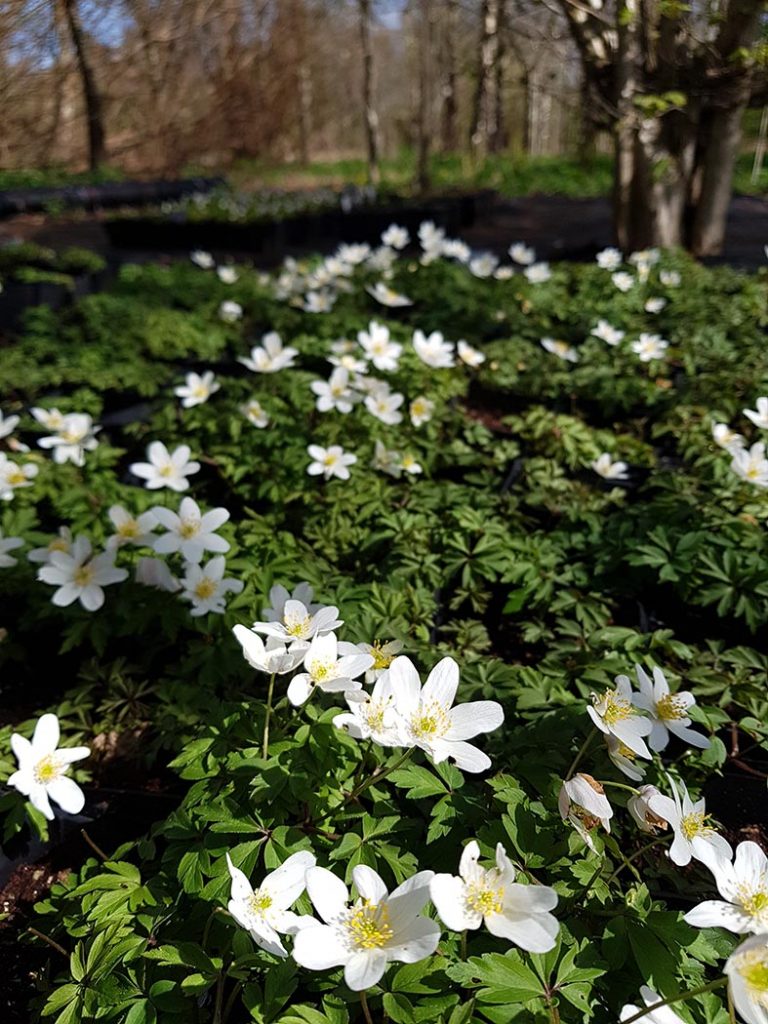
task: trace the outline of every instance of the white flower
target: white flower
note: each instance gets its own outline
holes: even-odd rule
[[[611,279],[616,288],[620,291],[624,293],[628,292],[635,285],[635,279],[633,275],[625,271],[618,271],[620,272],[613,273]]]
[[[681,276],[679,272],[672,270],[661,270],[659,274],[660,283],[667,287],[676,287],[680,285],[681,281]]]
[[[730,467],[735,474],[745,481],[760,487],[768,487],[768,461],[765,456],[765,443],[756,441],[749,449],[738,449],[731,452],[733,458]]]
[[[382,422],[389,425],[398,425],[402,420],[402,414],[398,411],[404,400],[404,396],[396,392],[390,392],[388,385],[384,385],[365,397],[364,403],[367,410],[375,417]]]
[[[490,253],[486,253],[473,257],[469,262],[469,269],[472,274],[481,279],[492,277],[499,263],[498,257]]]
[[[599,475],[605,479],[625,481],[628,479],[628,467],[626,463],[618,460],[614,462],[609,453],[602,453],[597,460],[590,463],[592,469]]]
[[[403,470],[400,453],[398,451],[388,449],[378,438],[375,442],[374,458],[371,463],[372,468],[385,473],[398,480],[402,475]]]
[[[420,224],[418,231],[419,240],[426,256],[431,260],[436,258],[441,254],[443,246],[445,242],[445,233],[444,229],[438,227],[431,221],[425,221]]]
[[[668,1006],[664,1006],[652,1012],[644,1014],[642,1018],[643,1024],[686,1024],[678,1014]],[[653,990],[647,986],[641,986],[640,994],[646,1008],[663,1001],[662,997]],[[622,1009],[620,1015],[620,1021],[624,1021],[641,1012],[636,1004],[626,1004]]]
[[[344,692],[361,689],[362,684],[356,677],[364,673],[373,663],[373,657],[363,653],[352,645],[344,645],[340,658],[340,646],[334,632],[320,636],[314,635],[304,657],[304,672],[298,674],[291,679],[287,692],[288,700],[295,706],[302,705],[309,697],[316,687],[324,692]]]
[[[252,372],[259,373],[275,373],[283,369],[295,366],[295,357],[299,354],[297,349],[290,347],[284,347],[280,335],[276,332],[268,332],[262,338],[262,347],[256,346],[251,349],[250,358],[241,357],[237,360]]]
[[[619,344],[625,336],[625,332],[613,327],[609,322],[604,319],[599,319],[596,327],[592,329],[591,334],[611,346],[615,346]]]
[[[233,300],[225,300],[220,304],[218,312],[219,318],[226,323],[234,323],[243,317],[243,309],[241,305]]]
[[[34,563],[48,564],[50,561],[50,556],[54,551],[69,552],[71,549],[73,541],[71,530],[65,526],[61,526],[56,537],[45,547],[37,548],[28,552],[27,558]]]
[[[495,280],[505,281],[509,280],[514,276],[515,272],[511,266],[501,266],[495,271],[494,276]]]
[[[600,251],[596,257],[596,261],[599,267],[606,270],[613,271],[617,270],[621,265],[623,258],[622,253],[617,249],[613,247],[609,247]]]
[[[413,347],[420,360],[432,368],[449,368],[454,366],[454,354],[453,345],[445,340],[441,332],[435,330],[426,337],[422,331],[417,329],[414,333],[412,341]]]
[[[579,358],[577,351],[566,342],[560,340],[556,340],[549,337],[545,337],[540,342],[541,346],[547,351],[555,355],[562,360],[574,363],[578,362]]]
[[[376,248],[371,254],[366,262],[367,267],[374,271],[381,272],[387,277],[391,276],[392,268],[397,259],[398,254],[393,248],[383,245]]]
[[[106,546],[108,550],[127,544],[138,546],[151,546],[154,539],[152,532],[157,524],[155,517],[150,510],[135,517],[122,506],[117,504],[111,506],[108,511],[108,517],[115,529],[115,533],[108,538]]]
[[[357,463],[357,456],[345,452],[341,446],[333,445],[327,448],[317,445],[308,445],[307,451],[313,461],[307,468],[307,474],[312,475],[323,475],[326,480],[336,477],[342,480],[346,480],[350,478],[349,466]]]
[[[495,730],[503,723],[504,715],[501,705],[493,701],[478,701],[452,707],[459,682],[459,667],[451,657],[444,658],[431,670],[422,690],[419,676],[412,662],[406,657],[394,658],[389,670],[398,713],[403,723],[404,745],[420,747],[437,764],[449,758],[463,771],[482,772],[491,766],[491,759],[478,748],[466,741],[482,733]]]
[[[412,300],[389,287],[383,282],[379,281],[373,286],[366,286],[366,291],[378,302],[386,307],[395,308],[409,306],[413,304]]]
[[[65,419],[65,415],[55,408],[49,409],[45,409],[41,407],[32,407],[30,411],[36,420],[47,429],[54,431],[60,430],[64,423]]]
[[[441,254],[447,258],[452,258],[463,264],[468,263],[471,258],[471,251],[468,245],[459,239],[445,239],[441,247]]]
[[[229,265],[217,267],[217,274],[221,282],[228,285],[236,283],[239,277],[238,272],[235,267]]]
[[[236,922],[248,932],[259,947],[277,956],[284,957],[288,955],[280,940],[280,934],[294,935],[303,927],[316,924],[315,919],[309,916],[300,916],[289,909],[305,890],[305,879],[307,871],[316,865],[316,858],[309,851],[300,851],[290,856],[276,869],[265,876],[258,888],[254,890],[243,872],[234,866],[228,853],[226,858],[231,880],[231,897],[228,903],[228,910]]]
[[[59,607],[66,607],[79,600],[83,608],[89,611],[97,611],[104,603],[103,587],[125,580],[128,576],[127,570],[114,566],[115,551],[111,549],[93,557],[91,544],[86,537],[79,535],[75,539],[69,552],[58,550],[51,552],[48,563],[38,570],[38,580],[57,587],[51,602]]]
[[[199,267],[203,269],[211,269],[214,265],[214,261],[213,257],[209,252],[201,250],[195,250],[190,253],[190,260]]]
[[[632,343],[631,347],[633,352],[638,355],[641,362],[650,362],[650,361],[663,358],[666,351],[670,343],[656,334],[641,333],[638,339]]]
[[[149,444],[147,451],[148,462],[132,463],[129,470],[136,476],[146,481],[144,487],[153,490],[168,487],[177,493],[189,489],[188,477],[200,470],[200,462],[189,461],[190,449],[187,445],[178,446],[171,454],[163,442],[156,441]]]
[[[432,417],[436,404],[425,396],[418,396],[410,403],[409,410],[410,419],[414,427],[418,427],[429,421]]]
[[[632,694],[632,703],[649,716],[652,726],[648,741],[651,751],[662,751],[667,747],[671,734],[688,744],[704,750],[710,746],[710,739],[691,729],[691,722],[687,713],[689,708],[695,705],[695,699],[689,691],[683,691],[672,694],[663,672],[657,665],[653,669],[653,682],[641,666],[637,664],[636,669],[639,691]]]
[[[343,966],[345,984],[354,991],[362,991],[378,983],[390,961],[414,963],[433,955],[439,942],[440,929],[436,922],[419,914],[429,899],[429,885],[434,872],[424,870],[406,880],[389,895],[380,876],[368,866],[360,864],[352,870],[352,878],[359,897],[351,907],[348,889],[341,880],[325,868],[313,867],[306,874],[307,891],[316,910],[325,923],[301,929],[295,937],[293,956],[299,965],[311,970],[321,970]]]
[[[9,459],[4,452],[0,452],[0,500],[12,500],[16,489],[31,486],[34,479],[38,474],[39,469],[37,465],[33,463],[18,464]]]
[[[336,367],[328,381],[314,380],[310,386],[313,393],[317,396],[316,407],[318,411],[323,412],[335,410],[343,414],[349,413],[353,407],[355,396],[350,386],[349,371],[342,367]]]
[[[345,369],[350,373],[359,374],[366,374],[368,367],[367,361],[349,352],[329,356],[328,361],[334,366]]]
[[[590,849],[595,850],[592,833],[599,825],[610,834],[610,820],[613,815],[613,810],[600,783],[586,773],[578,773],[572,778],[563,782],[558,797],[558,807],[563,821],[567,820],[574,826]]]
[[[253,425],[259,428],[264,428],[268,426],[269,422],[269,417],[257,399],[252,399],[240,407],[240,410]]]
[[[202,514],[199,505],[190,497],[184,497],[181,501],[178,514],[162,506],[153,507],[152,512],[158,525],[168,531],[153,539],[153,548],[157,554],[165,555],[180,552],[187,562],[200,563],[205,550],[221,554],[229,550],[230,544],[215,533],[231,516],[226,508],[216,508]]]
[[[418,475],[423,472],[423,468],[413,455],[406,453],[400,457],[400,464],[402,471],[410,475]]]
[[[595,725],[601,732],[615,736],[619,741],[639,756],[650,759],[652,756],[643,738],[651,733],[652,723],[643,715],[637,711],[632,701],[631,683],[627,676],[620,675],[615,678],[615,689],[604,691],[601,695],[591,694],[592,706],[587,708],[587,712]]]
[[[737,846],[733,863],[706,846],[701,848],[700,858],[712,872],[718,890],[723,899],[703,901],[683,916],[687,923],[697,927],[721,927],[737,934],[751,933],[768,934],[768,859],[762,849],[753,841],[744,841]]]
[[[391,340],[389,328],[374,321],[370,321],[367,331],[359,331],[357,337],[359,343],[364,350],[367,358],[371,361],[376,369],[382,371],[397,371],[399,359],[402,351],[402,345]]]
[[[215,381],[215,374],[211,371],[207,371],[201,375],[194,373],[187,374],[185,384],[174,388],[174,394],[182,399],[181,405],[185,408],[190,408],[206,402],[211,395],[220,389],[220,384]]]
[[[289,649],[283,641],[271,636],[267,637],[266,645],[256,632],[238,623],[233,629],[234,635],[241,645],[244,657],[253,668],[268,674],[285,674],[293,671],[301,662],[309,646],[306,642],[295,642]]]
[[[603,737],[610,760],[625,775],[635,781],[641,781],[645,775],[645,766],[637,763],[638,754],[611,734],[604,732]]]
[[[361,651],[373,656],[373,665],[367,670],[365,678],[366,683],[370,683],[379,679],[389,668],[395,657],[399,654],[403,647],[402,640],[393,640],[383,644],[379,640],[372,644],[362,643],[358,645]]]
[[[644,305],[644,309],[647,313],[654,314],[659,312],[666,306],[667,302],[666,298],[657,297],[647,298]]]
[[[554,948],[560,926],[551,912],[559,900],[555,889],[542,885],[525,885],[515,882],[516,872],[501,842],[496,845],[496,868],[482,869],[478,863],[480,851],[477,841],[473,840],[464,847],[459,866],[459,877],[448,874],[436,874],[430,884],[430,896],[442,921],[449,929],[459,932],[479,928],[483,923],[492,935],[512,942],[524,950],[535,953],[544,953]]]
[[[397,250],[402,250],[409,244],[410,238],[408,230],[395,224],[391,224],[381,235],[381,240],[383,244]]]
[[[1,410],[0,412],[0,439],[7,437],[14,431],[20,420],[19,416],[4,416]]]
[[[92,417],[86,414],[72,413],[64,416],[56,434],[38,439],[38,445],[45,449],[53,449],[53,457],[55,462],[59,464],[70,462],[77,466],[82,467],[85,462],[85,452],[93,450],[99,445],[95,435],[101,428],[93,425]]]
[[[457,351],[458,357],[462,362],[471,367],[475,368],[481,365],[485,360],[485,355],[481,352],[471,346],[464,340],[457,341]]]
[[[328,312],[332,309],[335,302],[335,297],[334,293],[328,290],[322,291],[316,291],[312,290],[307,293],[301,307],[305,312],[314,313],[324,313]]]
[[[749,938],[739,945],[726,962],[724,970],[728,978],[730,993],[736,1010],[746,1024],[768,1024],[768,935],[760,934]]]
[[[551,279],[552,273],[548,262],[538,262],[526,267],[523,273],[527,280],[532,284],[538,284],[545,283]]]
[[[266,636],[271,636],[291,644],[301,641],[309,641],[315,636],[330,633],[344,623],[337,618],[338,610],[337,606],[323,606],[311,604],[312,588],[307,584],[301,584],[295,589],[292,597],[283,598],[283,594],[287,594],[284,587],[273,587],[269,595],[275,607],[264,610],[264,620],[255,622],[251,629]]]
[[[647,280],[651,269],[660,259],[660,250],[657,248],[635,251],[629,257],[629,262],[637,267],[639,279],[643,282]]]
[[[376,743],[383,746],[402,746],[402,735],[389,673],[384,670],[376,681],[370,695],[362,690],[346,691],[344,695],[350,711],[342,713],[334,717],[333,722],[334,726],[344,730],[355,739],[364,740],[371,739]],[[366,681],[374,668],[375,662],[366,672]]]
[[[177,593],[181,588],[181,583],[173,574],[165,562],[160,559],[149,557],[141,557],[136,565],[135,578],[137,583],[170,593]]]
[[[83,808],[85,800],[82,790],[67,774],[72,764],[89,756],[91,750],[84,746],[59,749],[60,731],[58,718],[55,714],[50,713],[42,715],[36,725],[31,742],[19,734],[14,732],[11,737],[11,746],[18,763],[18,769],[8,778],[8,783],[29,799],[30,803],[49,820],[54,820],[55,816],[50,804],[51,799],[69,814],[78,814]]]
[[[210,613],[222,614],[225,610],[225,598],[228,593],[240,594],[244,585],[242,581],[224,577],[226,565],[224,556],[220,555],[213,558],[204,566],[197,564],[187,563],[185,567],[186,571],[181,581],[183,590],[181,598],[192,603],[191,616],[197,617]]]
[[[519,265],[524,266],[528,266],[534,263],[536,259],[536,254],[534,249],[521,242],[511,244],[508,250],[508,254],[513,261]]]
[[[680,781],[680,792],[670,776],[670,785],[673,795],[672,799],[660,793],[652,795],[648,802],[649,808],[655,815],[669,823],[674,833],[674,839],[668,854],[673,863],[679,866],[687,866],[692,858],[704,860],[701,852],[703,845],[709,845],[718,853],[728,859],[733,855],[729,843],[708,824],[704,798],[693,803],[684,784]]]
[[[24,542],[23,538],[11,537],[5,538],[0,529],[0,568],[8,568],[17,564],[18,560],[14,557],[8,554],[8,552],[23,546]]]
[[[367,243],[343,243],[337,247],[336,254],[338,259],[353,266],[359,265],[365,261],[371,252],[371,246]]]
[[[758,397],[756,403],[756,410],[748,409],[743,409],[743,413],[747,418],[751,420],[753,424],[762,429],[768,429],[768,397]]]
[[[630,797],[627,802],[627,808],[641,831],[646,833],[653,834],[667,829],[668,825],[667,821],[655,814],[652,810],[650,804],[651,799],[660,794],[659,790],[653,785],[644,785],[639,787],[637,794]]]
[[[730,429],[726,423],[714,423],[712,426],[712,435],[715,443],[733,455],[737,451],[745,446],[745,442],[743,436]]]

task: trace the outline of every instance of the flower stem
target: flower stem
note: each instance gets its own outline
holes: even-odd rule
[[[642,1019],[652,1012],[667,1006],[680,1002],[686,1001],[698,995],[707,993],[721,987],[727,983],[727,978],[723,977],[715,981],[698,987],[688,992],[680,993],[674,996],[660,1000],[648,1006],[629,1017],[625,1018],[622,1024],[631,1024]]]
[[[599,780],[600,786],[623,790],[629,792],[634,795],[638,794],[638,789],[623,783],[612,781],[607,781]]]
[[[88,834],[85,829],[81,829],[81,834],[84,840],[99,857],[104,861],[110,860],[105,852],[96,844]]]
[[[269,683],[268,690],[262,746],[262,757],[266,759],[268,755],[269,739],[269,730],[273,696],[276,673],[272,673]]]
[[[358,786],[348,794],[344,801],[344,805],[356,799],[373,784],[382,780],[403,765],[411,756],[415,748],[411,747],[394,763],[388,767],[376,770]]]
[[[565,776],[565,781],[568,781],[574,773],[576,768],[579,764],[594,740],[595,736],[595,732],[594,730],[588,734],[588,735],[577,752]]]
[[[28,927],[27,931],[43,941],[58,952],[68,959],[70,955],[65,948],[45,934],[33,927]]]
[[[373,1024],[373,1019],[368,1004],[365,990],[360,992],[360,1000],[361,1006],[366,1023],[367,1024]]]
[[[631,856],[627,858],[625,857],[622,864],[612,873],[606,881],[606,885],[610,885],[624,868],[632,864],[635,860],[640,858],[644,853],[653,848],[666,842],[667,837],[665,836],[656,839],[642,847]]]
[[[463,929],[461,936],[461,959],[466,961],[467,957],[467,929]]]

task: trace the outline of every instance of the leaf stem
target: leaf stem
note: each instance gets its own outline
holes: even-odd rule
[[[461,934],[461,960],[467,960],[467,929],[464,929]]]
[[[29,926],[26,930],[47,944],[68,959],[70,955],[65,948],[45,934],[33,927]]]
[[[660,1000],[648,1006],[629,1017],[625,1018],[622,1024],[632,1024],[653,1012],[664,1007],[680,1002],[686,1001],[698,995],[707,993],[721,987],[727,983],[727,978],[723,977],[715,981],[698,987],[688,992],[678,994],[674,996]]]
[[[565,776],[565,781],[568,781],[574,773],[576,768],[579,764],[594,740],[596,734],[594,728],[588,735],[577,752]]]
[[[272,704],[276,674],[272,672],[269,684],[268,689],[265,718],[262,745],[262,757],[266,759],[268,755],[270,719],[272,710]]]
[[[85,829],[81,829],[81,834],[84,840],[99,857],[104,861],[108,861],[109,859],[108,855],[101,849],[89,835]]]
[[[411,756],[415,748],[411,747],[394,763],[388,767],[375,770],[372,774],[353,790],[348,794],[344,801],[345,805],[355,800],[366,790],[373,784],[382,780],[403,765]]]
[[[606,885],[610,885],[624,868],[632,864],[635,860],[640,858],[644,853],[653,848],[666,842],[667,837],[665,836],[656,839],[642,847],[631,856],[624,858],[623,862],[609,877],[606,881]]]

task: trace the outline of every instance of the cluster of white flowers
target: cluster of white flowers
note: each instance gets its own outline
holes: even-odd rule
[[[737,433],[724,423],[713,423],[712,434],[715,443],[729,453],[732,459],[730,466],[733,473],[742,480],[757,487],[768,488],[768,458],[766,458],[766,444],[762,441],[756,441],[748,448],[743,436]],[[768,396],[757,397],[756,409],[743,409],[743,413],[759,430],[768,430]]]

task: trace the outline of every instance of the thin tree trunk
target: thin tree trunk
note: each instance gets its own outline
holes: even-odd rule
[[[479,51],[479,60],[470,131],[470,147],[477,152],[493,133],[493,117],[495,109],[492,99],[493,78],[498,52],[499,6],[500,0],[483,0],[481,37]]]
[[[366,136],[369,183],[376,185],[380,182],[379,151],[379,121],[374,102],[373,89],[373,50],[371,42],[371,19],[370,0],[358,0],[360,17],[359,22],[363,61],[363,101]]]
[[[489,128],[488,143],[488,151],[492,153],[498,153],[506,147],[507,142],[505,120],[505,100],[504,85],[506,62],[505,34],[506,28],[506,0],[499,0],[498,14],[497,43],[495,58],[493,93],[493,112]]]
[[[709,138],[702,162],[701,187],[692,227],[690,245],[694,254],[701,257],[719,254],[724,244],[728,214],[733,188],[733,176],[742,136],[742,122],[747,101],[740,105],[718,112],[713,116]]]
[[[87,54],[84,37],[77,10],[76,0],[61,0],[62,5],[72,43],[76,54],[78,70],[81,80],[87,116],[89,165],[93,171],[105,162],[106,154],[102,101]]]
[[[448,0],[444,26],[444,76],[442,88],[441,149],[445,152],[455,152],[458,147],[458,133],[457,129],[458,107],[457,85],[458,77],[456,54],[456,37],[458,13],[458,0]]]
[[[418,143],[416,181],[419,192],[424,193],[428,191],[431,183],[430,166],[431,134],[431,69],[432,23],[433,14],[432,7],[432,0],[421,0],[419,16],[418,79]]]

